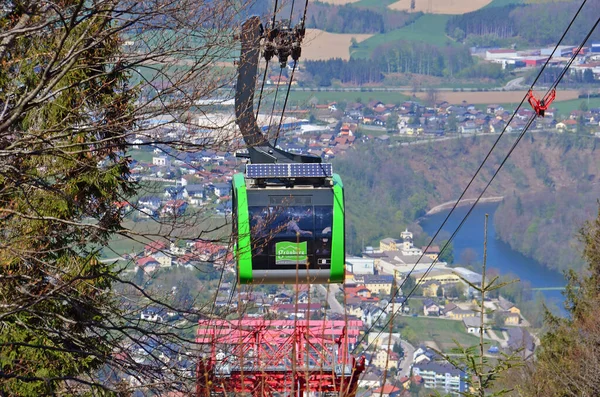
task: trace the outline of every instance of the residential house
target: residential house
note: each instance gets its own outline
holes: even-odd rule
[[[321,134],[319,137],[319,142],[328,145],[333,142],[334,138],[335,138],[333,134]]]
[[[437,358],[437,355],[429,348],[423,345],[420,345],[413,353],[413,358],[412,356],[413,364],[417,364],[432,361],[432,360]]]
[[[171,267],[173,263],[171,254],[163,251],[159,251],[152,254],[153,258],[159,262],[161,268],[162,267]]]
[[[421,284],[421,285],[423,292],[423,296],[428,297],[436,297],[438,292],[438,290],[441,286],[441,283],[437,281],[431,280],[430,280],[426,282]]]
[[[471,317],[475,317],[476,313],[473,309],[463,309],[452,303],[450,303],[444,307],[444,315],[449,318],[457,320],[460,320]]]
[[[508,349],[513,352],[521,350],[522,357],[526,359],[532,356],[536,346],[535,341],[532,335],[525,328],[521,327],[508,328]]]
[[[356,316],[357,318],[361,318],[365,315],[361,306],[362,302],[361,303],[351,304],[347,301],[346,303],[347,311],[349,315]]]
[[[423,364],[424,363],[429,362],[431,361],[431,357],[429,355],[425,354],[421,354],[417,356],[416,356],[413,361],[413,365]]]
[[[373,373],[366,373],[365,375],[360,377],[358,382],[358,386],[361,388],[373,389],[374,388],[380,387],[381,383],[381,377]]]
[[[230,195],[231,193],[231,184],[227,183],[216,183],[212,185],[212,189],[214,193],[217,197],[221,197]]]
[[[460,123],[458,128],[458,132],[462,134],[473,134],[480,131],[480,127],[477,126],[475,122],[471,121],[465,121],[467,122]]]
[[[156,253],[157,252],[162,251],[167,249],[167,245],[165,242],[156,240],[148,244],[144,247],[144,255],[146,256],[150,256]]]
[[[494,119],[492,120],[491,120],[488,126],[490,133],[501,133],[504,129],[506,125],[506,121],[505,123],[504,120],[498,119]]]
[[[136,265],[137,271],[143,271],[148,274],[154,272],[160,264],[155,258],[148,256],[141,258],[136,261]]]
[[[569,120],[564,120],[560,122],[556,123],[555,128],[560,131],[565,131],[572,132],[576,130],[577,126],[577,121],[575,120],[567,119]]]
[[[289,294],[284,291],[282,292],[280,292],[273,296],[273,302],[276,303],[283,303],[281,304],[287,303],[291,303],[292,301],[292,295]]]
[[[352,296],[353,295],[360,297],[371,297],[371,291],[364,285],[359,285],[356,287],[345,287],[344,292],[348,295]]]
[[[435,245],[427,247],[427,246],[421,248],[421,250],[425,255],[434,260],[436,260],[438,257],[440,253],[440,247],[436,245]]]
[[[402,392],[402,389],[391,384],[386,384],[382,387],[380,387],[374,390],[373,393],[374,396],[387,397],[399,397],[401,392]]]
[[[211,261],[222,254],[222,251],[227,251],[225,247],[214,243],[210,241],[202,240],[195,241],[192,249],[194,253],[196,253],[200,261]]]
[[[394,251],[399,250],[400,245],[404,242],[401,240],[390,238],[386,238],[381,240],[380,241],[380,251]]]
[[[165,217],[174,216],[179,216],[183,214],[187,208],[188,204],[185,200],[168,200],[165,204],[161,210],[161,216]]]
[[[486,113],[489,114],[494,114],[498,111],[504,111],[504,109],[501,105],[495,104],[488,104],[486,108]]]
[[[383,309],[373,304],[369,304],[363,311],[364,315],[360,318],[367,326],[371,327],[375,321],[380,323],[385,320],[386,317]]]
[[[368,289],[373,293],[381,295],[381,294],[388,295],[391,293],[392,286],[393,282],[393,276],[389,275],[372,275],[366,274],[363,279],[365,286]]]
[[[204,196],[204,191],[205,187],[201,184],[189,184],[185,186],[182,194],[184,198],[188,200],[191,205],[198,205],[202,204]]]
[[[154,211],[158,210],[161,204],[161,200],[159,197],[153,196],[144,196],[138,200],[138,208],[148,208]]]
[[[511,302],[501,296],[499,296],[498,303],[499,308],[504,311],[507,311],[514,314],[520,314],[520,309],[518,308]]]
[[[519,314],[508,312],[504,312],[504,325],[513,326],[519,325],[521,321],[521,317]]]
[[[449,363],[428,362],[413,366],[413,373],[422,377],[423,379],[425,388],[444,390],[445,393],[449,393],[454,395],[458,395],[467,390],[467,382],[468,378],[466,373],[458,369]]]
[[[152,160],[152,164],[158,166],[170,167],[170,161],[167,156],[160,156],[156,157],[153,157]]]
[[[130,212],[132,208],[130,203],[127,201],[119,201],[114,203],[115,207],[118,208],[121,213],[121,214],[125,215],[126,213]]]
[[[197,264],[199,260],[197,256],[195,254],[191,253],[187,253],[175,259],[174,263],[178,266],[187,267],[185,268],[190,268]]]
[[[425,299],[423,302],[423,311],[425,316],[439,316],[440,312],[440,306],[432,300],[430,299]]]
[[[350,126],[351,125],[344,124],[340,129],[338,136],[353,136],[354,134]]]
[[[383,370],[386,368],[386,362],[387,364],[387,369],[394,367],[398,368],[399,355],[391,350],[387,351],[387,343],[384,349],[378,350],[372,358],[371,364]]]
[[[463,325],[464,325],[467,332],[467,333],[474,334],[479,334],[481,330],[481,321],[479,317],[466,317],[461,321],[463,321]],[[485,331],[485,327],[484,325],[484,329]]]
[[[180,200],[184,198],[184,197],[183,193],[185,188],[182,186],[169,186],[165,188],[164,195],[167,199],[172,200]]]
[[[164,310],[160,308],[151,307],[147,307],[147,308],[141,311],[140,316],[141,320],[149,321],[154,322],[163,322],[164,320]]]
[[[171,242],[169,247],[169,251],[172,255],[177,256],[181,256],[186,254],[186,247],[184,246],[180,246],[174,242]]]
[[[346,264],[351,273],[355,274],[366,275],[368,274],[373,275],[374,273],[374,260],[369,258],[365,258],[347,257],[346,260]]]

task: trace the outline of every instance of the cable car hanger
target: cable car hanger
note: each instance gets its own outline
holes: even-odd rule
[[[556,96],[556,92],[555,88],[551,88],[553,89],[547,93],[545,97],[538,101],[533,94],[531,88],[528,92],[526,97],[529,103],[533,109],[536,113],[538,117],[545,117],[545,112]]]
[[[240,37],[241,47],[235,102],[236,120],[249,153],[241,156],[250,160],[244,172],[232,176],[232,226],[238,283],[243,284],[315,284],[343,283],[345,275],[345,222],[344,189],[340,176],[332,172],[332,164],[322,162],[321,156],[290,153],[277,147],[268,140],[267,134],[263,134],[257,124],[253,103],[262,41],[266,61],[277,55],[280,66],[286,67],[290,55],[297,63],[301,51],[300,46],[304,33],[304,22],[293,28],[288,20],[268,25],[265,31],[258,17],[252,17],[243,23]]]
[[[268,60],[277,54],[280,65],[286,66],[289,55],[296,61],[300,58],[300,45],[305,33],[304,25],[302,21],[292,28],[288,20],[277,22],[272,26],[267,26],[267,32],[256,15],[243,22],[241,36],[241,53],[238,65],[238,75],[235,100],[236,123],[239,127],[249,154],[237,156],[249,158],[251,163],[259,164],[278,163],[322,163],[321,157],[308,154],[295,154],[287,152],[272,145],[261,131],[257,124],[253,109],[254,95],[256,88],[258,66],[260,55],[260,45],[261,39],[265,38],[265,47],[264,56]]]

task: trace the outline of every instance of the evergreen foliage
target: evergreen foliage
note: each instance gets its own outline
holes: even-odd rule
[[[516,250],[551,268],[562,270],[569,268],[580,269],[583,263],[577,254],[579,247],[575,238],[577,231],[593,211],[593,204],[600,193],[594,183],[596,162],[593,137],[585,135],[545,133],[534,132],[534,141],[523,140],[487,192],[488,196],[505,196],[494,217],[497,236]],[[435,205],[457,198],[488,150],[491,138],[477,137],[477,139],[453,139],[425,145],[397,146],[390,147],[376,142],[363,145],[349,155],[336,157],[334,164],[348,186],[347,202],[349,235],[348,248],[350,252],[358,252],[363,245],[377,245],[379,238],[399,236],[404,227],[412,227],[416,232],[415,238],[419,238],[418,227],[411,224]],[[473,197],[487,180],[477,178],[467,197]],[[484,173],[488,175],[503,157],[499,156],[490,160],[489,169],[484,167]],[[498,144],[498,155],[506,152],[510,140],[506,139]],[[464,258],[454,258],[456,263],[464,265]]]
[[[570,2],[552,2],[541,4],[534,4],[522,5],[510,4],[499,7],[485,7],[473,12],[451,17],[446,26],[446,31],[448,35],[458,40],[465,40],[473,42],[475,38],[484,39],[483,43],[480,39],[477,45],[486,46],[500,45],[503,43],[498,39],[519,39],[531,45],[553,45],[558,41],[582,2]],[[595,21],[600,12],[600,4],[596,2],[588,2],[579,18],[568,33],[565,39],[567,43],[576,43],[584,37]],[[596,31],[592,36],[592,40],[598,40],[600,33]]]
[[[546,312],[546,325],[548,330],[542,338],[535,363],[531,365],[523,380],[519,382],[519,391],[526,396],[564,396],[568,395],[589,396],[600,394],[600,379],[597,375],[600,371],[600,318],[597,314],[600,296],[600,210],[596,219],[585,224],[581,231],[581,238],[583,245],[583,256],[587,264],[586,272],[583,276],[571,270],[567,273],[568,279],[565,305],[569,313],[569,317],[559,317]]]
[[[12,395],[47,395],[56,393],[62,381],[93,371],[106,361],[115,341],[102,323],[107,312],[119,313],[117,304],[106,292],[112,284],[112,268],[98,261],[98,248],[107,243],[110,235],[120,229],[121,214],[112,204],[122,196],[132,193],[134,186],[128,181],[129,159],[122,155],[125,148],[124,132],[133,125],[129,109],[135,91],[125,90],[128,77],[116,61],[121,43],[114,30],[110,4],[91,13],[78,1],[63,1],[62,16],[51,9],[43,10],[34,5],[15,3],[0,19],[3,32],[15,28],[21,23],[35,25],[46,21],[46,26],[32,34],[15,36],[8,46],[0,48],[3,66],[0,70],[0,102],[4,110],[0,120],[0,228],[2,235],[0,266],[0,389]]]
[[[163,391],[190,385],[190,372],[166,364],[159,354],[145,356],[143,365],[133,357],[152,335],[153,348],[172,353],[193,338],[188,329],[140,324],[140,312],[152,301],[153,309],[188,314],[192,323],[204,307],[193,300],[213,296],[215,289],[198,291],[198,284],[181,284],[177,296],[167,296],[141,273],[127,277],[123,267],[101,261],[99,251],[109,248],[112,237],[135,239],[136,247],[150,242],[143,233],[152,233],[151,240],[171,241],[182,219],[157,220],[154,231],[130,231],[116,202],[128,201],[139,188],[129,175],[128,138],[146,132],[148,120],[167,113],[179,122],[197,99],[208,97],[225,80],[224,73],[213,70],[214,58],[228,53],[231,36],[232,6],[213,1],[201,4],[185,0],[175,2],[112,0],[65,0],[58,2],[28,0],[3,2],[0,11],[0,183],[0,369],[0,395],[19,396],[128,394],[141,385]],[[132,76],[151,64],[154,77],[145,76],[144,88],[132,85]],[[166,144],[159,135],[146,134],[157,144],[190,147],[193,143],[170,139]],[[187,230],[196,228],[195,237],[202,235],[198,222],[186,217]],[[131,375],[140,383],[121,385],[120,380]],[[197,150],[205,149],[209,144],[201,143]],[[144,90],[154,95],[139,94]]]
[[[334,33],[342,33],[375,34],[388,32],[402,27],[412,22],[421,16],[423,13],[410,13],[385,9],[376,9],[356,6],[351,4],[343,5],[335,5],[319,2],[315,2],[308,8],[307,17],[307,27],[319,29]]]

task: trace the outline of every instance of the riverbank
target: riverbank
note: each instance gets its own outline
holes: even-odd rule
[[[559,308],[563,307],[564,297],[561,290],[566,284],[566,280],[563,274],[550,269],[531,258],[525,256],[514,250],[507,244],[496,238],[494,216],[499,204],[495,202],[482,203],[480,202],[471,213],[453,239],[453,252],[456,265],[481,264],[483,260],[485,214],[489,214],[489,220],[487,234],[487,263],[488,269],[496,269],[499,275],[510,275],[512,279],[519,279],[523,284],[523,288],[529,291],[534,288],[539,289],[547,300],[548,304]],[[449,209],[443,210],[435,214],[422,217],[419,223],[425,233],[431,236],[435,234],[445,221],[443,231],[449,234],[454,233],[463,220],[469,210],[469,206],[461,206],[446,220]],[[468,249],[468,255],[464,254]],[[453,205],[455,201],[449,204]]]
[[[458,201],[456,200],[446,202],[434,207],[427,212],[425,216],[436,214],[443,211],[451,209],[455,204]],[[481,198],[478,203],[492,203],[501,202],[504,197],[502,196],[498,196],[494,197]],[[469,204],[473,204],[477,199],[462,199],[457,207],[461,207]]]

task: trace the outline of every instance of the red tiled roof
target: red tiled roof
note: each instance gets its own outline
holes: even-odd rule
[[[158,263],[158,261],[154,258],[150,256],[147,256],[136,261],[136,265],[143,268],[144,267],[151,263]]]
[[[145,246],[145,251],[151,251],[152,253],[162,250],[166,248],[166,243],[165,243],[161,241],[153,241]]]
[[[374,394],[380,393],[387,394],[394,393],[400,391],[400,388],[394,386],[389,384],[387,384],[373,391]]]

